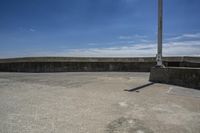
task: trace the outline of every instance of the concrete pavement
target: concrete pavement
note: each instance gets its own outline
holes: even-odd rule
[[[161,84],[154,84],[133,92],[123,91],[126,89],[131,89],[148,83],[149,73],[83,73],[78,72],[74,73],[0,73],[0,132],[3,133],[200,133],[200,95],[199,91],[185,88]]]

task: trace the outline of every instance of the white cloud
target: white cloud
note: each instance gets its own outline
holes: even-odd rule
[[[128,3],[133,2],[139,1],[137,0],[121,0],[126,2]]]
[[[65,49],[58,51],[43,51],[30,53],[27,55],[32,56],[62,56],[81,57],[147,57],[152,56],[150,57],[155,57],[157,49],[157,44],[150,41],[149,42],[145,42],[131,45],[127,43],[124,43],[124,45],[118,46],[112,46],[105,48],[92,48],[72,49]],[[173,39],[169,39],[170,41],[164,43],[163,46],[163,55],[166,56],[200,56],[200,40],[188,40],[184,41],[180,40],[173,41]],[[196,39],[200,34],[185,34],[181,36],[183,36],[191,39],[195,37]],[[21,55],[16,55],[19,56]]]
[[[99,44],[97,43],[88,43],[89,46],[97,46]]]
[[[36,30],[37,29],[30,28],[29,31],[31,32],[35,32]]]
[[[141,36],[138,35],[133,37],[141,37],[141,40],[145,40],[140,43],[131,45],[128,43],[118,47],[99,48],[79,49],[73,49],[65,51],[59,54],[62,56],[79,56],[106,57],[131,57],[152,56],[156,56],[157,44],[142,38],[146,38],[146,36]],[[183,35],[168,39],[163,45],[163,55],[166,56],[200,56],[200,40],[197,39],[200,38],[200,33],[195,33],[197,34],[183,34]],[[127,37],[129,36],[125,37],[123,38],[129,38]],[[186,38],[189,40],[184,40]]]
[[[136,45],[124,47],[105,48],[101,49],[96,48],[90,49],[80,49],[72,50],[68,51],[66,55],[71,56],[100,56],[104,57],[109,56],[113,56],[117,57],[117,56],[121,57],[140,56],[155,56],[156,52],[156,44],[138,44]],[[164,44],[163,52],[164,56],[182,56],[191,55],[195,56],[200,55],[200,42],[196,42],[194,43],[199,45],[197,45],[191,44],[195,42],[180,42],[178,43],[168,43]],[[63,55],[65,55],[64,53]]]
[[[126,46],[126,45],[119,47],[99,48],[79,49],[72,49],[56,52],[52,52],[40,53],[40,56],[64,56],[83,57],[150,57],[148,56],[154,57],[156,54],[157,45],[154,43],[141,43],[139,44]],[[172,42],[164,43],[163,48],[163,55],[166,56],[200,56],[200,41],[187,41],[183,42]]]
[[[200,39],[200,33],[196,33],[194,34],[184,34],[179,36],[168,38],[167,41],[176,41],[188,39]]]
[[[140,35],[136,34],[137,35],[125,36],[121,35],[123,36],[119,36],[119,39],[124,40],[138,39],[144,39],[148,37],[144,35]]]

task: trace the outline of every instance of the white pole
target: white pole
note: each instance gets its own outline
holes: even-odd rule
[[[157,44],[158,42],[157,47],[157,54],[156,58],[157,64],[158,67],[162,67],[163,66],[162,61],[162,49],[163,35],[163,0],[158,0],[158,37]]]

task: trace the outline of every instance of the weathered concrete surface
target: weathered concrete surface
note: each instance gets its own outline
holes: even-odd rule
[[[131,58],[125,57],[124,58],[122,57],[102,57],[103,58],[99,57],[26,57],[22,58],[16,58],[0,59],[0,63],[4,63],[23,62],[156,62],[155,57],[129,57]],[[163,57],[163,61],[166,62],[183,62],[196,63],[200,63],[200,57],[191,57],[183,56],[181,57]]]
[[[150,80],[150,81],[154,82],[165,83],[177,85],[198,89],[200,90],[200,68],[194,68],[178,67],[174,67],[158,68],[154,67],[151,69]]]
[[[151,67],[155,66],[156,64],[155,58],[151,57],[142,58],[93,58],[67,57],[37,57],[33,58],[29,57],[30,58],[22,58],[0,59],[0,71],[3,72],[97,72],[108,71],[129,72],[150,72]],[[196,57],[167,57],[163,59],[165,66],[184,67],[200,67],[200,58]]]
[[[38,73],[43,72],[99,72],[108,71],[131,72],[149,72],[151,67],[155,65],[155,63],[153,62],[21,62],[17,62],[15,63],[4,63],[0,64],[0,71],[3,72],[34,72]]]
[[[0,132],[3,133],[199,133],[200,129],[200,93],[198,90],[188,89],[162,84],[155,84],[142,89],[137,92],[128,92],[123,89],[130,89],[148,83],[149,73],[72,73],[67,73],[0,73]]]

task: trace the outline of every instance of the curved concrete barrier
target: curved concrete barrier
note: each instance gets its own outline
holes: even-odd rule
[[[16,58],[4,59],[0,59],[0,71],[3,72],[100,72],[104,71],[133,72],[150,72],[151,67],[155,66],[156,62],[154,57],[136,58],[100,58],[82,57],[84,58],[78,57],[28,57],[26,58]],[[200,58],[196,57],[197,58],[191,57],[166,57],[168,58],[163,58],[163,59],[165,66],[171,66],[178,67],[182,66],[189,67],[200,67]]]

